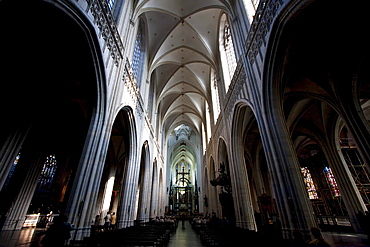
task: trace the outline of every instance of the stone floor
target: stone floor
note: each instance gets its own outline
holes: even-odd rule
[[[168,243],[168,247],[199,247],[204,246],[206,245],[202,245],[200,237],[192,228],[191,224],[187,221],[180,221],[178,224],[177,230],[172,235]]]
[[[347,233],[327,232],[322,232],[322,234],[325,240],[334,247],[334,246],[341,247],[363,247],[370,246],[367,240],[367,236],[363,234]]]
[[[36,233],[42,230],[38,228],[26,228],[16,231],[4,231],[0,232],[0,247],[40,247]],[[206,245],[203,245],[198,234],[194,231],[188,221],[184,221],[184,225],[182,222],[179,222],[176,232],[172,234],[168,243],[168,247],[203,247]],[[332,247],[363,247],[370,246],[367,242],[367,237],[363,234],[345,233],[327,232],[323,232],[324,238],[330,243]]]

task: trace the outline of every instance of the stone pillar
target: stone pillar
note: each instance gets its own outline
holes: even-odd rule
[[[157,215],[158,217],[159,197],[159,193],[158,195],[159,187],[159,180],[157,168],[157,167],[156,163],[153,168],[152,185],[151,185],[152,187],[150,211],[150,218],[155,218]]]
[[[340,115],[343,119],[346,124],[347,128],[351,133],[357,146],[362,158],[366,165],[367,170],[370,172],[370,126],[367,119],[364,116],[363,111],[359,103],[355,100],[359,100],[351,94],[352,92],[351,88],[345,88],[348,90],[341,90],[338,101],[341,113]],[[345,81],[339,80],[335,83],[340,84],[349,84]]]
[[[309,228],[317,225],[313,212],[312,205],[308,198],[306,189],[302,177],[298,160],[293,148],[292,142],[282,116],[274,116],[270,111],[271,115],[267,119],[263,119],[262,116],[255,115],[259,124],[261,137],[265,152],[268,167],[271,176],[273,188],[278,209],[284,238],[290,238],[292,228],[300,228],[303,232],[308,233]],[[265,110],[256,110],[256,115]]]
[[[84,150],[81,156],[84,158],[81,159],[75,176],[65,212],[70,223],[74,224],[76,230],[70,235],[72,235],[71,239],[79,240],[86,236],[90,236],[90,230],[96,215],[97,200],[99,193],[100,185],[105,162],[107,149],[109,142],[109,133],[105,132],[105,126],[100,126],[99,121],[95,119],[95,124],[91,129],[86,140]]]
[[[150,165],[149,157],[150,157],[148,148],[147,144],[144,146],[146,147],[142,149],[143,154],[141,154],[142,159],[141,162],[144,162],[143,166],[140,168],[144,170],[140,172],[141,176],[143,176],[139,178],[141,181],[140,196],[139,194],[140,201],[138,198],[140,205],[138,205],[138,215],[137,219],[142,220],[145,222],[149,220],[150,198],[151,198],[152,184],[150,177],[151,172]]]
[[[331,167],[337,183],[340,190],[340,193],[349,215],[351,224],[356,232],[360,232],[362,231],[356,216],[357,212],[364,212],[367,210],[362,198],[350,172],[347,164],[345,160],[339,146],[337,149],[331,148],[328,149],[327,160],[329,164],[329,167]]]
[[[230,166],[232,178],[231,182],[232,182],[236,222],[236,226],[239,227],[257,231],[257,227],[256,222],[254,216],[254,212],[252,203],[251,192],[248,179],[248,175],[246,170],[246,166],[243,155],[243,146],[234,146],[233,149],[238,151],[230,153],[233,154],[233,162],[234,164]],[[235,141],[233,145],[237,145]]]
[[[122,190],[120,201],[121,209],[119,217],[116,223],[118,229],[131,226],[134,224],[135,216],[136,195],[138,183],[138,172],[140,166],[136,165],[136,152],[132,151],[128,157],[127,166],[124,177],[121,192]],[[130,147],[130,150],[137,148],[135,147]]]
[[[29,166],[27,170],[26,176],[24,180],[20,190],[8,212],[6,220],[3,227],[3,230],[20,230],[22,227],[25,220],[25,216],[30,205],[32,199],[43,167],[42,162],[44,157],[39,153],[39,155],[36,155],[34,159],[29,160]],[[28,157],[20,157],[24,159]]]
[[[26,128],[18,129],[13,133],[10,134],[2,147],[1,146],[0,153],[0,191],[3,186],[7,178],[11,168],[17,155],[18,155],[20,149],[23,142],[26,137],[29,130],[29,127]]]

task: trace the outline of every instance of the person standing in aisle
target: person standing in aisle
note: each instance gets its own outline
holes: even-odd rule
[[[111,217],[112,217],[110,213],[111,212],[107,212],[107,214],[104,218],[105,221],[104,226],[107,231],[109,227],[110,227],[111,219]]]
[[[115,212],[112,212],[111,216],[110,227],[113,231],[115,228],[116,220],[116,216]]]

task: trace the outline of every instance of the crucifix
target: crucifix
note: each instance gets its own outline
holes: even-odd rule
[[[184,170],[184,166],[182,166],[182,171],[177,173],[180,175],[182,175],[182,180],[181,178],[182,184],[183,188],[184,187],[185,175],[188,174],[189,174],[189,172],[185,172]]]

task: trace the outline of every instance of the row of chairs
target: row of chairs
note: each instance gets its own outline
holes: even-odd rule
[[[142,224],[120,229],[107,231],[99,232],[90,237],[89,242],[91,247],[123,247],[144,246],[161,247],[166,246],[171,234],[175,229],[174,223],[169,224],[168,221],[164,223],[152,224]]]

